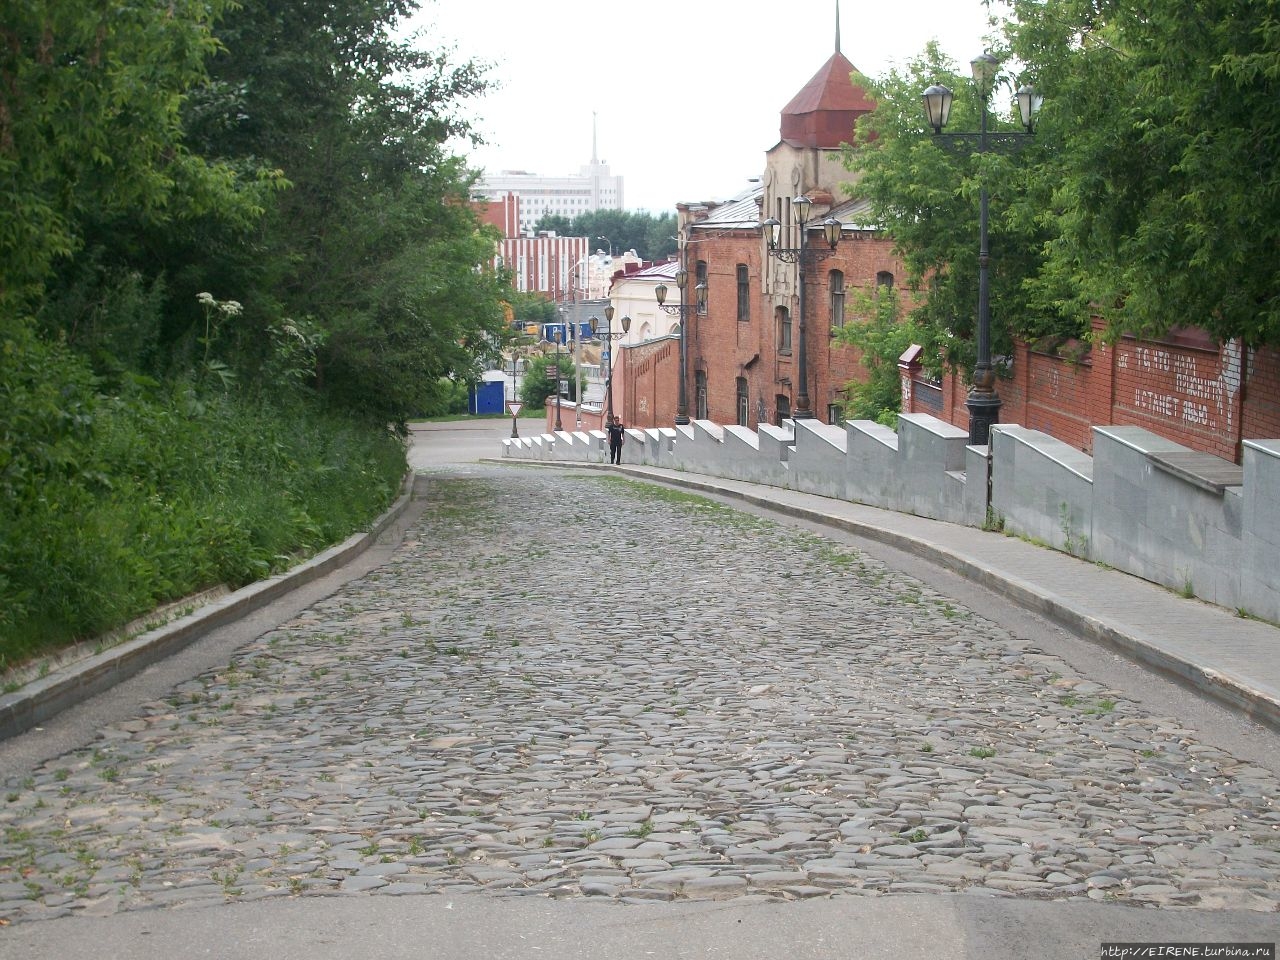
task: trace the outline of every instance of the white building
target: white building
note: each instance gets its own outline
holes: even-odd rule
[[[571,219],[580,215],[604,209],[624,210],[623,177],[611,175],[608,164],[598,159],[593,136],[592,162],[580,168],[579,175],[547,176],[520,170],[505,170],[495,174],[487,174],[473,186],[473,195],[491,200],[499,200],[512,193],[519,197],[519,233],[524,236],[533,236],[535,226],[544,215],[562,216]]]

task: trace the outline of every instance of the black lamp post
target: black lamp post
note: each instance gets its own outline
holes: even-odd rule
[[[556,414],[554,430],[562,431],[561,414],[561,394],[560,385],[561,369],[560,358],[561,354],[560,347],[563,339],[562,330],[558,328],[553,331],[553,338],[556,345],[556,368],[553,380],[556,397]]]
[[[828,248],[810,248],[807,243],[807,228],[812,202],[809,197],[802,195],[791,199],[798,229],[799,245],[793,248],[780,246],[782,225],[776,218],[769,218],[763,222],[768,254],[780,261],[797,264],[798,306],[798,356],[797,375],[798,383],[794,419],[810,419],[814,417],[808,392],[807,351],[806,272],[809,265],[832,254],[840,240],[843,224],[832,216],[823,221],[823,232]]]
[[[1015,93],[1025,132],[1006,132],[994,134],[988,131],[988,106],[993,84],[999,69],[999,61],[987,52],[971,61],[972,75],[979,94],[980,121],[978,134],[942,134],[942,129],[948,121],[953,99],[953,92],[945,86],[932,85],[923,92],[926,116],[935,136],[959,143],[973,143],[978,154],[1013,146],[1032,133],[1034,117],[1043,99],[1030,85],[1024,85]],[[978,311],[976,341],[976,360],[966,404],[969,411],[969,443],[973,445],[989,444],[991,424],[998,422],[1001,404],[995,385],[995,371],[992,363],[989,285],[988,192],[985,183],[980,186],[979,226],[980,230]]]
[[[609,363],[606,380],[607,400],[607,414],[608,418],[613,418],[612,385],[613,358],[612,343],[628,334],[632,319],[628,315],[621,318],[622,331],[616,334],[612,332],[612,321],[616,309],[609,303],[604,309],[606,329],[603,333],[599,329],[599,318],[592,316],[591,321],[593,334],[604,341],[608,347],[608,353]]]
[[[681,304],[666,306],[665,301],[668,289],[665,284],[659,283],[655,288],[655,296],[659,306],[665,313],[681,316],[680,325],[679,376],[677,411],[674,421],[678,425],[687,425],[690,421],[688,414],[687,391],[687,376],[688,362],[687,351],[688,315],[705,312],[707,304],[707,286],[705,282],[698,283],[695,288],[695,302],[691,304],[686,302],[685,293],[688,277],[686,266],[687,256],[686,252],[681,266],[676,272],[675,281],[681,295]]]

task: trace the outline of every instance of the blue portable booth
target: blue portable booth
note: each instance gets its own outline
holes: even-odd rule
[[[472,385],[469,392],[469,413],[474,414],[492,414],[505,412],[505,383],[501,381],[489,381]]]

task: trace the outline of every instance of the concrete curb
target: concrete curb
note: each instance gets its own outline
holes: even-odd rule
[[[183,617],[29,683],[16,692],[0,695],[0,739],[7,739],[32,728],[66,708],[106,690],[201,638],[211,631],[259,609],[283,595],[325,575],[357,558],[400,516],[415,496],[415,474],[411,470],[404,478],[398,499],[373,523],[368,531],[356,534],[282,574],[246,586]]]
[[[1023,607],[1041,615],[1083,639],[1110,648],[1136,662],[1172,678],[1274,730],[1280,731],[1280,693],[1260,689],[1246,678],[1216,670],[1166,651],[1127,630],[1122,626],[1070,607],[1059,595],[1040,585],[1018,578],[927,539],[806,508],[690,476],[671,476],[651,473],[642,466],[630,468],[588,463],[569,463],[497,459],[488,462],[627,473],[649,481],[731,498],[789,516],[835,528],[871,540],[880,542],[964,576]]]

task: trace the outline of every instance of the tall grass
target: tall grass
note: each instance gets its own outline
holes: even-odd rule
[[[201,398],[190,386],[163,389],[152,383],[110,398],[82,392],[76,399],[78,429],[57,429],[34,420],[0,460],[5,497],[0,506],[0,672],[60,646],[115,628],[163,603],[217,584],[239,586],[278,571],[366,526],[392,501],[406,467],[404,443],[390,431],[370,428],[305,402],[219,395]],[[7,399],[19,405],[39,402],[38,378],[7,377]],[[50,400],[50,408],[68,406],[64,397]]]

